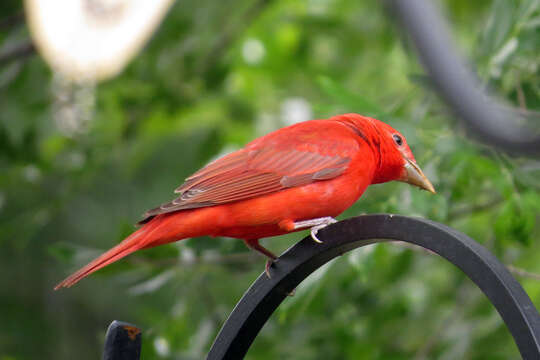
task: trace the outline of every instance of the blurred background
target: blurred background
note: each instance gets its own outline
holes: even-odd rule
[[[137,253],[87,278],[73,288],[55,292],[51,289],[60,280],[129,234],[144,211],[172,198],[174,188],[211,159],[238,148],[255,137],[296,122],[353,111],[384,120],[405,134],[418,162],[439,193],[434,196],[398,182],[373,186],[340,219],[366,213],[389,212],[428,218],[456,228],[483,244],[511,269],[538,308],[540,304],[540,160],[511,156],[467,138],[458,120],[437,97],[406,36],[380,2],[349,0],[240,0],[232,3],[209,0],[177,0],[142,40],[131,59],[100,77],[81,79],[54,64],[40,39],[41,28],[29,25],[22,1],[2,0],[0,7],[0,359],[99,359],[107,326],[114,318],[135,323],[143,329],[143,359],[203,359],[220,327],[249,284],[264,270],[265,260],[247,249],[241,240],[201,237]],[[309,277],[269,320],[248,353],[247,359],[500,359],[519,358],[519,352],[501,318],[476,286],[454,267],[433,254],[389,242],[358,249],[331,262]],[[540,1],[534,0],[437,1],[452,25],[453,35],[484,84],[514,106],[531,113],[540,109]],[[263,244],[278,254],[304,236],[305,232],[264,240]],[[135,21],[133,31],[144,26]]]

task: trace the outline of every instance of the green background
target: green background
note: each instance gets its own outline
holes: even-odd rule
[[[409,41],[379,2],[354,0],[250,1],[181,0],[177,1],[149,42],[120,75],[95,87],[68,85],[35,53],[0,61],[0,360],[31,359],[99,359],[107,326],[114,318],[135,323],[143,329],[143,359],[203,359],[224,320],[252,281],[264,270],[264,260],[235,239],[198,238],[139,252],[95,274],[70,289],[51,291],[55,283],[128,235],[145,210],[172,198],[174,188],[212,158],[237,148],[256,137],[303,117],[324,118],[349,111],[379,117],[404,133],[421,167],[439,192],[434,196],[399,182],[372,186],[340,219],[366,213],[389,212],[428,218],[458,229],[483,244],[513,271],[537,307],[540,303],[540,225],[540,161],[510,156],[469,139],[458,121],[434,93]],[[299,286],[295,296],[287,298],[263,329],[247,355],[247,359],[507,359],[520,357],[512,338],[498,314],[474,284],[445,260],[421,250],[390,242],[353,251],[323,267]],[[530,112],[540,109],[540,0],[448,1],[439,2],[451,22],[455,39],[475,67],[483,83],[515,106]],[[0,57],[31,41],[24,20],[1,21],[22,11],[22,2],[3,0],[0,5]],[[306,234],[298,233],[262,241],[278,254]]]

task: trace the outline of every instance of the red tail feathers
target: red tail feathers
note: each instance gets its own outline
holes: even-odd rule
[[[98,270],[142,248],[149,247],[148,245],[153,242],[150,236],[159,224],[160,220],[156,219],[148,223],[125,239],[120,243],[68,277],[58,284],[53,289],[57,290],[63,287],[70,287],[85,277]]]

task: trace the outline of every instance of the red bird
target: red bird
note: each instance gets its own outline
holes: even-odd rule
[[[142,227],[111,249],[58,284],[55,288],[69,287],[88,275],[122,258],[135,251],[188,238],[206,235],[232,237],[242,239],[248,247],[261,253],[270,259],[266,269],[277,256],[259,244],[258,239],[310,228],[313,239],[317,241],[317,231],[327,225],[336,222],[333,218],[351,206],[362,194],[369,185],[395,180],[406,182],[435,193],[433,186],[419,168],[405,139],[400,133],[381,121],[356,114],[343,114],[324,120],[312,120],[286,127],[254,140],[241,149],[212,162],[191,176],[174,192],[180,195],[173,200],[147,212],[140,223]]]

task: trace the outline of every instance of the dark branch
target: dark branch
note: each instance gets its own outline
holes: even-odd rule
[[[27,42],[29,43],[24,43],[14,47],[0,54],[0,65],[3,65],[9,62],[14,60],[27,58],[35,53],[35,48],[32,42]]]
[[[0,30],[5,30],[23,24],[25,19],[23,10],[14,14],[9,15],[1,19],[0,20]]]

